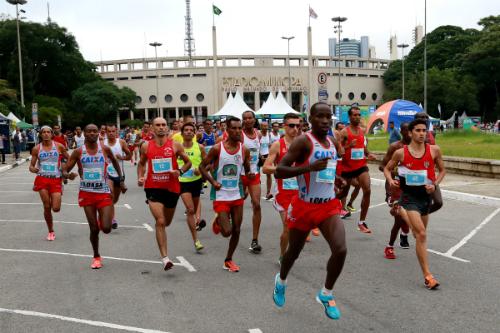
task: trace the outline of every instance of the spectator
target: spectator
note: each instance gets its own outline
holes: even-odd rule
[[[5,161],[5,148],[8,141],[6,142],[3,141],[7,139],[4,134],[0,134],[0,149],[1,159],[1,163],[3,164],[7,163]]]
[[[27,136],[27,148],[29,151],[31,156],[31,152],[34,147],[35,147],[36,143],[36,131],[33,129],[29,129],[28,128],[26,138]]]
[[[15,160],[18,160],[20,156],[21,148],[22,136],[19,127],[17,127],[15,131],[14,131],[12,135],[14,152],[14,156]]]
[[[21,137],[22,137],[21,144],[21,151],[26,151],[27,142],[27,138],[26,131],[24,129],[20,129]]]
[[[401,140],[401,135],[399,131],[395,127],[394,122],[390,121],[392,122],[389,122],[389,145],[395,142],[397,142]]]

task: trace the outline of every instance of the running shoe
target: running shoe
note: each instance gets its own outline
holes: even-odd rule
[[[166,271],[172,269],[174,265],[172,261],[169,258],[169,260],[163,263],[164,269]]]
[[[331,319],[337,320],[341,318],[341,314],[338,308],[334,299],[333,295],[323,295],[321,291],[321,289],[316,296],[316,300],[321,304],[323,305],[325,312],[326,315]]]
[[[404,235],[400,234],[400,247],[404,249],[409,249],[410,247],[408,240],[408,235]]]
[[[263,198],[267,201],[271,201],[273,199],[273,195],[271,194],[269,194],[264,197]]]
[[[102,262],[102,261],[101,257],[95,257],[97,258],[93,258],[91,266],[92,269],[99,269],[103,267]]]
[[[425,277],[425,282],[424,282],[427,289],[432,290],[434,290],[438,288],[440,284],[439,283],[432,275],[429,275]]]
[[[306,238],[306,242],[310,242],[311,240],[311,238],[310,233],[309,233]]]
[[[316,228],[312,229],[312,234],[317,237],[318,236],[320,235],[320,232],[319,228]]]
[[[257,240],[253,240],[251,243],[249,250],[251,252],[255,254],[261,253],[262,249],[263,248],[259,245]]]
[[[218,217],[216,216],[213,221],[212,224],[212,230],[215,235],[219,234],[221,232],[221,228],[218,222]]]
[[[341,219],[345,219],[351,216],[351,212],[347,211],[342,209],[340,213]]]
[[[355,212],[357,210],[350,204],[349,203],[346,207],[346,211],[347,210],[351,212]]]
[[[199,252],[202,250],[203,250],[204,246],[202,244],[199,240],[196,240],[194,244],[196,251]]]
[[[357,228],[360,232],[368,234],[371,234],[372,232],[368,227],[366,223],[364,221],[362,224],[358,224],[358,227]]]
[[[229,271],[230,272],[239,272],[240,268],[234,261],[230,260],[226,260],[223,267],[224,269]]]
[[[200,220],[196,227],[196,229],[197,231],[201,231],[205,226],[206,228],[206,222],[203,218],[202,220]]]
[[[387,246],[384,251],[384,257],[387,259],[396,259],[396,254],[395,256],[394,248],[389,246]]]
[[[118,224],[117,220],[113,218],[112,223],[112,229],[116,229],[118,228]]]
[[[285,293],[287,286],[283,284],[281,284],[280,279],[280,273],[277,273],[275,277],[275,284],[273,294],[273,299],[276,306],[280,308],[284,306],[286,300],[285,297]]]
[[[55,233],[53,232],[49,232],[46,239],[48,240],[46,241],[54,241],[56,237],[55,238]]]

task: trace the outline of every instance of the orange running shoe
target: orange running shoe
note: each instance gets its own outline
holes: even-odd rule
[[[46,241],[54,241],[56,237],[55,238],[55,233],[53,232],[49,232],[46,239],[48,240]]]
[[[223,267],[224,269],[229,271],[230,272],[239,272],[239,266],[232,260],[226,260]]]
[[[310,233],[307,235],[306,242],[310,242],[311,241],[311,237]]]
[[[387,259],[396,259],[396,254],[395,256],[394,248],[389,246],[387,246],[384,251],[384,257]]]
[[[434,290],[438,288],[440,284],[439,283],[432,275],[429,275],[425,277],[425,284],[426,288],[430,290]]]
[[[221,228],[218,222],[218,217],[216,216],[213,221],[212,224],[212,229],[213,233],[217,235],[218,234],[221,232]]]
[[[319,228],[316,228],[312,229],[312,234],[317,237],[318,236],[320,235],[320,232]]]
[[[357,229],[363,233],[370,234],[373,232],[370,230],[365,222],[361,223],[363,224],[358,224],[358,228]]]
[[[98,269],[102,268],[103,265],[102,264],[101,257],[95,257],[97,258],[93,258],[91,266],[92,269]]]

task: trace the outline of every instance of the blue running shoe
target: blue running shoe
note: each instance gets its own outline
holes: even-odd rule
[[[325,312],[326,315],[331,319],[337,320],[341,318],[341,314],[338,308],[334,299],[333,295],[327,296],[323,295],[320,290],[317,295],[316,298],[317,301],[324,306]]]
[[[273,294],[273,300],[277,307],[283,307],[285,303],[285,297],[286,285],[281,284],[280,279],[280,273],[277,273],[275,279],[275,284]]]

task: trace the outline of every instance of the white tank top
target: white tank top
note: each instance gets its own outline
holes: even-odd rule
[[[269,150],[270,142],[269,133],[265,134],[267,135],[262,135],[261,139],[260,140],[260,154],[263,155],[267,155],[269,154]]]
[[[81,146],[82,152],[80,162],[82,169],[82,178],[80,182],[80,191],[96,193],[110,193],[110,189],[107,183],[107,174],[106,170],[107,164],[101,144],[98,141],[98,149],[96,155],[91,155],[87,153],[86,145]]]
[[[279,141],[280,137],[280,136],[279,132],[276,136],[272,131],[269,133],[270,143],[271,146],[274,142]]]
[[[74,138],[76,144],[76,148],[78,148],[82,146],[83,146],[85,139],[84,135],[82,133],[81,136],[75,135]]]
[[[58,151],[55,142],[52,142],[52,146],[49,152],[44,150],[42,144],[39,144],[38,162],[39,168],[39,172],[36,174],[43,177],[52,178],[61,178],[60,161],[61,161],[59,152]]]
[[[260,144],[258,135],[257,130],[254,129],[255,138],[253,139],[249,138],[245,133],[246,132],[242,131],[243,139],[243,143],[246,149],[248,149],[250,153],[250,172],[253,173],[258,173],[259,171],[258,163],[259,163]],[[242,171],[242,175],[246,175],[243,169]]]
[[[305,202],[317,204],[327,202],[335,198],[334,184],[335,180],[336,168],[338,155],[333,142],[327,137],[329,145],[328,147],[323,146],[311,133],[305,133],[306,137],[311,141],[313,148],[307,160],[301,165],[309,165],[320,159],[329,158],[328,165],[326,169],[316,172],[313,171],[297,176],[297,180],[299,189],[299,198]]]
[[[221,189],[217,191],[212,187],[211,194],[211,199],[218,201],[232,201],[240,199],[243,197],[242,189],[240,180],[240,176],[243,170],[243,145],[240,143],[238,151],[232,154],[228,153],[224,147],[224,143],[221,143],[217,169],[214,173],[214,179],[222,185]]]
[[[119,139],[115,139],[115,144],[112,146],[110,146],[107,137],[104,141],[104,145],[109,147],[111,150],[114,156],[118,155],[119,156],[124,156],[124,153]],[[107,173],[108,173],[110,177],[114,177],[115,178],[119,176],[117,172],[114,167],[110,161],[107,161],[108,165],[107,166]],[[123,160],[118,160],[119,163],[121,168],[122,174],[124,169],[124,164]]]

